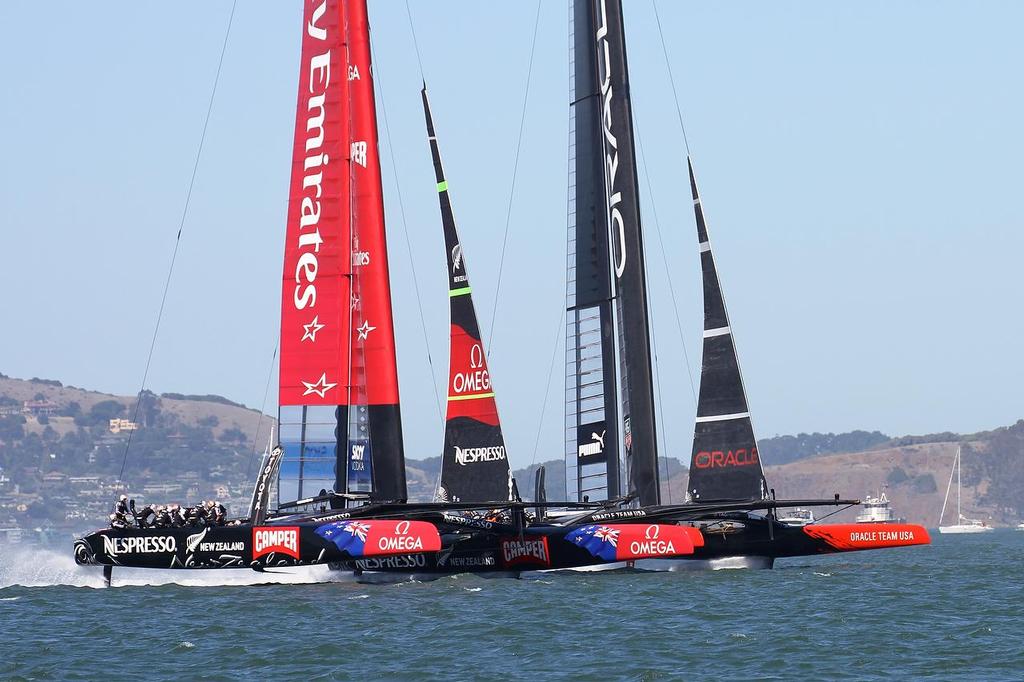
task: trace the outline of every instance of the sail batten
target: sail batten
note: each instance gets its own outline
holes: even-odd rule
[[[444,172],[425,86],[421,93],[429,143],[435,172],[448,267],[450,314],[450,341],[449,374],[444,444],[441,460],[441,476],[437,497],[443,502],[482,502],[512,499],[512,480],[485,351],[473,302],[466,258],[455,220],[447,180]]]
[[[688,158],[688,171],[694,207],[702,272],[704,303],[703,357],[693,446],[689,473],[688,494],[690,500],[704,502],[716,500],[761,499],[767,497],[767,488],[754,434],[734,341],[692,165]]]

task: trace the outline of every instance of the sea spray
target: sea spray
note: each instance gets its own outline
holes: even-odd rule
[[[260,573],[248,569],[226,570],[163,570],[113,567],[113,586],[152,586],[173,584],[191,587],[260,585],[267,584],[302,584],[353,581],[351,573],[330,571],[325,565],[282,569]],[[104,586],[101,566],[80,566],[75,563],[70,545],[65,553],[58,549],[19,544],[0,546],[0,589],[13,586],[36,587],[65,586],[99,588]]]

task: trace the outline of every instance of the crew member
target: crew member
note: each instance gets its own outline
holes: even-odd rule
[[[128,526],[124,519],[125,518],[116,512],[109,515],[110,523],[110,528],[120,529],[127,528]]]
[[[114,513],[122,516],[123,517],[127,517],[130,512],[127,495],[122,494],[115,504]]]
[[[162,528],[170,527],[172,524],[171,517],[167,509],[164,505],[158,505],[155,510],[155,515],[153,523],[153,527]]]
[[[214,513],[213,520],[214,525],[220,526],[225,525],[227,518],[227,511],[224,505],[219,502],[214,502],[213,511]]]
[[[156,510],[153,504],[147,504],[137,511],[133,503],[131,507],[133,514],[139,527],[150,527],[155,519]]]

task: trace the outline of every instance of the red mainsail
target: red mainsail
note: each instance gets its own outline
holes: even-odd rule
[[[367,17],[365,0],[309,0],[304,7],[302,48],[283,274],[280,371],[280,439],[286,453],[281,466],[279,500],[292,500],[330,490],[338,492],[365,491],[387,499],[405,498],[405,485],[394,338]]]

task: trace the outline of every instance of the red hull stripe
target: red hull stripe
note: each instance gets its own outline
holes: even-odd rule
[[[851,551],[930,544],[930,536],[923,526],[912,524],[893,524],[865,523],[864,524],[808,525],[802,529],[810,537],[823,541],[836,551]]]

